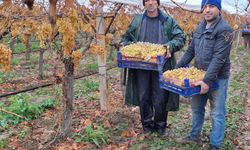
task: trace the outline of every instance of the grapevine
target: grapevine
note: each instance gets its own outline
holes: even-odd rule
[[[56,24],[60,33],[62,33],[63,37],[63,41],[62,41],[64,48],[64,56],[66,57],[70,57],[72,53],[72,48],[74,48],[75,44],[75,40],[77,32],[82,31],[80,30],[84,31],[89,32],[91,28],[90,24],[87,24],[82,21],[81,18],[79,18],[76,10],[74,9],[70,9],[68,10],[69,16],[67,17],[58,19]]]
[[[48,23],[42,23],[38,28],[38,29],[36,33],[37,37],[40,41],[40,47],[45,48],[45,45],[43,41],[44,41],[50,37],[51,34],[52,36],[52,29],[50,24]]]
[[[89,50],[92,55],[99,55],[104,56],[105,52],[105,48],[100,46],[96,44],[92,44],[91,43],[90,48]]]
[[[1,70],[6,72],[9,71],[10,71],[11,57],[12,51],[3,44],[0,44],[0,68]]]
[[[76,50],[75,52],[74,50],[72,54],[73,56],[74,69],[76,69],[78,67],[79,61],[83,56],[81,51],[80,50]]]

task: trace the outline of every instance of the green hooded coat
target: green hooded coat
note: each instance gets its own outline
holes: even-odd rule
[[[166,15],[158,9],[159,14],[159,18],[162,25],[160,26],[163,28],[164,36],[164,44],[162,45],[168,46],[172,55],[172,57],[167,60],[164,65],[163,70],[163,71],[167,70],[174,69],[174,68],[176,64],[176,60],[174,56],[174,53],[180,50],[183,46],[185,42],[185,38],[183,32],[175,21],[171,17]],[[127,105],[132,105],[139,106],[139,97],[137,89],[136,79],[137,77],[133,69],[129,69],[128,72],[128,77],[126,86],[125,103]],[[122,41],[125,45],[127,45],[133,42],[137,42],[139,38],[140,31],[142,20],[145,16],[145,13],[143,14],[136,15],[129,27],[127,31],[124,35]],[[175,111],[179,110],[179,95],[170,92],[168,99],[167,107],[166,110],[169,111]]]

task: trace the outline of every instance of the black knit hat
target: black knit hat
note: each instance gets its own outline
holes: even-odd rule
[[[158,5],[160,5],[160,0],[157,0]],[[143,6],[145,6],[145,0],[143,0]]]

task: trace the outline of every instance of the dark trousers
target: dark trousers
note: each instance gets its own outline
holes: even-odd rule
[[[164,129],[166,128],[167,120],[167,116],[168,112],[166,111],[166,107],[168,99],[168,96],[169,92],[160,88],[159,85],[159,74],[157,71],[137,70],[136,69],[137,77],[137,82],[139,95],[140,105],[141,122],[144,129],[154,127],[154,129],[158,130],[159,129]]]

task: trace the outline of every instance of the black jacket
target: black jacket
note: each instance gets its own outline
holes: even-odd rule
[[[211,26],[210,28],[206,29],[206,24],[205,19],[200,23],[193,34],[193,38],[187,50],[181,59],[178,63],[176,67],[178,68],[183,66],[189,63],[194,57],[194,66],[207,72],[206,73],[203,81],[209,85],[215,82],[219,79],[225,79],[229,77],[230,73],[230,52],[232,43],[233,31],[229,24],[220,16],[219,16]]]
[[[176,66],[176,59],[175,61],[174,53],[178,51],[183,47],[185,40],[184,34],[183,32],[174,20],[169,16],[168,16],[159,10],[159,15],[160,19],[162,22],[162,26],[164,33],[164,45],[169,46],[172,54],[172,56],[170,59],[166,59],[164,66],[163,71],[167,70],[172,69]],[[129,69],[128,74],[128,79],[126,87],[125,104],[130,105],[136,105],[138,106],[140,104],[138,94],[138,90],[136,82],[136,78],[138,78],[135,73],[133,69]],[[129,28],[123,37],[123,42],[127,44],[131,42],[137,42],[139,38],[139,36],[142,20],[145,15],[145,11],[144,14],[142,14],[136,15]],[[168,97],[168,102],[166,110],[169,111],[177,111],[179,108],[179,95],[171,92]]]

